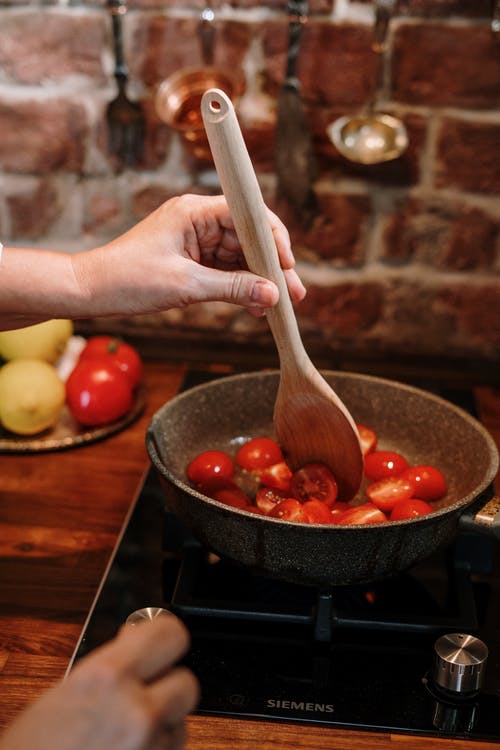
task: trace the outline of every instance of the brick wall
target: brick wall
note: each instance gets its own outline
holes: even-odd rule
[[[376,166],[356,166],[339,155],[326,135],[325,126],[343,114],[356,111],[368,100],[374,83],[375,60],[370,48],[374,14],[370,1],[312,0],[310,18],[303,31],[299,72],[317,159],[317,211],[306,230],[293,212],[275,201],[274,146],[276,99],[284,72],[287,37],[286,1],[278,0],[260,4],[255,0],[215,1],[215,64],[241,72],[247,87],[240,104],[241,122],[266,199],[287,222],[308,294],[296,311],[305,342],[325,363],[343,356],[463,358],[488,363],[500,361],[500,35],[491,30],[491,0],[401,0],[389,31],[389,47],[382,94],[383,108],[403,118],[411,138],[408,152],[396,161]],[[129,96],[142,102],[147,121],[144,161],[140,166],[117,173],[106,146],[106,106],[115,94],[110,18],[100,2],[43,3],[14,0],[0,3],[0,236],[10,243],[75,251],[98,244],[127,228],[169,196],[185,191],[218,192],[212,167],[188,154],[179,137],[157,116],[153,100],[159,83],[179,68],[202,62],[197,30],[204,0],[131,0],[124,22],[125,50],[130,69]],[[182,357],[188,340],[191,352],[207,346],[261,350],[273,347],[266,324],[228,305],[216,303],[122,321],[87,322],[90,328],[115,329],[134,337],[155,339],[161,351],[174,350]]]

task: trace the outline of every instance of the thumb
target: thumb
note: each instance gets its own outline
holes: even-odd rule
[[[273,306],[278,302],[279,294],[277,286],[271,281],[245,270],[233,271],[225,271],[198,266],[197,301],[223,301],[239,305],[252,310],[265,308]]]

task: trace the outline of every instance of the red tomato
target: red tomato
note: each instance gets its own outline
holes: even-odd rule
[[[392,510],[390,516],[390,520],[393,521],[415,518],[419,516],[428,514],[433,512],[433,508],[429,504],[422,500],[417,498],[410,498],[405,500],[401,500]]]
[[[356,424],[357,427],[361,445],[363,456],[365,456],[369,453],[375,450],[378,440],[376,433],[370,428],[366,426],[361,424]]]
[[[262,470],[272,465],[283,461],[283,455],[280,447],[273,439],[265,437],[257,437],[249,440],[241,446],[236,455],[236,461],[240,467],[248,471]]]
[[[415,489],[413,496],[417,498],[429,501],[438,500],[446,494],[447,490],[447,486],[446,481],[442,473],[436,468],[430,465],[419,465],[408,468],[404,471],[402,476],[407,478],[414,483]]]
[[[276,505],[268,515],[270,517],[277,518],[288,521],[304,521],[302,505],[299,501],[294,498],[286,498]]]
[[[348,502],[336,501],[330,508],[331,519],[330,523],[336,523],[336,519],[338,519],[341,514],[352,507]]]
[[[217,501],[229,506],[241,509],[248,509],[250,506],[250,500],[240,488],[236,485],[232,488],[223,488],[214,491],[211,497]]]
[[[234,470],[234,464],[232,458],[227,454],[220,450],[207,450],[197,455],[190,463],[187,468],[187,475],[189,480],[195,484],[206,484],[215,477],[223,477],[229,479],[233,476]]]
[[[260,474],[260,482],[267,487],[275,488],[284,492],[288,495],[291,494],[290,488],[291,482],[292,472],[284,460],[268,467],[264,468]]]
[[[71,412],[77,421],[86,426],[96,426],[111,423],[123,417],[131,408],[133,401],[133,393],[127,379],[117,366],[112,362],[105,359],[91,359],[78,362],[66,382],[66,401]]]
[[[369,453],[365,457],[365,473],[368,478],[377,481],[386,477],[400,475],[409,465],[406,459],[400,454],[394,451],[382,450]]]
[[[327,465],[320,463],[308,463],[294,473],[291,480],[291,488],[293,496],[302,502],[315,498],[331,506],[337,498],[338,492],[338,487],[334,477]]]
[[[371,502],[384,512],[391,511],[394,506],[399,502],[414,496],[415,485],[410,479],[402,477],[387,477],[376,482],[370,485],[366,488],[366,494]]]
[[[361,505],[351,507],[339,516],[334,517],[333,523],[340,525],[362,524],[379,523],[388,521],[386,515],[378,508],[373,504],[368,502]]]
[[[269,487],[262,487],[257,490],[255,501],[256,506],[268,514],[276,505],[278,503],[285,499],[288,495],[280,490]]]
[[[330,524],[333,522],[333,518],[329,508],[326,504],[316,499],[312,499],[305,502],[302,506],[302,511],[304,520],[310,523],[326,524]]]
[[[143,365],[140,356],[134,347],[118,338],[107,335],[91,336],[80,355],[80,360],[96,358],[108,357],[124,374],[128,378],[131,388],[135,388],[141,382],[143,373]]]

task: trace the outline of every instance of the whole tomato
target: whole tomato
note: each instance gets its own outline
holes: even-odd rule
[[[107,358],[115,364],[129,380],[131,388],[136,388],[142,379],[143,371],[143,366],[141,358],[136,349],[132,346],[119,338],[107,335],[97,335],[89,338],[85,346],[80,355],[80,360],[97,358],[102,359],[103,357]]]
[[[66,382],[66,402],[72,414],[79,423],[86,426],[98,426],[113,422],[125,415],[131,408],[133,401],[133,391],[125,374],[113,362],[106,358],[89,358],[78,362]]]

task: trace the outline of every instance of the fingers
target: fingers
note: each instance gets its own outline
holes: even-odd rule
[[[168,727],[173,728],[183,721],[186,716],[194,710],[198,703],[200,695],[199,683],[191,671],[184,667],[176,667],[167,676],[150,684],[147,689],[150,708],[157,721]]]
[[[122,627],[117,637],[97,652],[101,660],[103,659],[119,673],[131,676],[145,682],[150,682],[167,671],[186,653],[190,641],[188,632],[180,620],[173,616],[161,616],[150,622],[141,623],[135,626],[126,625]]]

